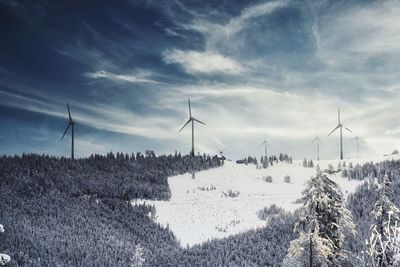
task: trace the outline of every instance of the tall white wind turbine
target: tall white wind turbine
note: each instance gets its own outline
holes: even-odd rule
[[[359,158],[359,137],[357,136],[354,138],[352,139],[356,141],[357,158]]]
[[[270,146],[268,142],[265,137],[264,135],[264,141],[260,144],[259,148],[261,148],[264,144],[264,157],[268,162],[268,146],[270,149]]]
[[[189,115],[189,119],[188,120],[179,131],[180,132],[190,123],[191,123],[192,129],[192,144],[191,155],[193,158],[195,154],[194,149],[194,123],[197,122],[204,125],[206,124],[192,116],[191,109],[190,98],[188,98]],[[193,170],[192,176],[194,179],[194,172]]]
[[[327,135],[329,136],[335,131],[338,129],[340,130],[340,159],[343,160],[343,145],[342,134],[343,136],[342,130],[343,128],[350,132],[352,132],[351,130],[346,127],[341,123],[340,114],[340,109],[338,109],[338,125]]]
[[[310,143],[312,144],[316,143],[317,151],[317,161],[321,160],[320,159],[320,145],[322,142],[319,136],[316,136],[312,142]]]

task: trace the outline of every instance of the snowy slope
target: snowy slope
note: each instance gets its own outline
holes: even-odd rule
[[[170,228],[180,241],[182,246],[198,244],[213,238],[222,238],[254,228],[265,226],[265,221],[260,220],[257,216],[257,211],[272,204],[276,204],[291,212],[300,206],[293,202],[300,197],[306,180],[315,173],[315,169],[302,167],[300,161],[292,164],[280,163],[266,169],[256,169],[255,165],[242,165],[231,162],[226,162],[222,167],[196,173],[196,178],[192,179],[190,174],[169,177],[169,184],[172,195],[170,201],[154,201],[134,200],[132,204],[145,202],[149,204],[154,204],[156,208],[156,221]],[[354,181],[349,181],[338,174],[330,177],[337,182],[345,195],[354,191],[360,182]],[[222,194],[229,190],[241,192],[238,197],[226,197]],[[262,178],[268,175],[272,176],[273,182],[267,184]],[[288,174],[291,178],[291,183],[285,183],[283,178]],[[321,162],[322,168],[328,167],[329,162]],[[207,188],[215,187],[215,190],[201,190],[202,187]],[[339,161],[335,161],[331,164],[336,167]]]

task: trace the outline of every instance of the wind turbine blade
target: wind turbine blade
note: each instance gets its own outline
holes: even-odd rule
[[[317,137],[316,136],[310,144],[312,144],[316,142],[319,138]]]
[[[340,124],[340,109],[338,109],[338,124]]]
[[[191,109],[190,98],[188,98],[189,114],[191,118],[192,117],[191,113]]]
[[[207,125],[201,121],[197,119],[192,117],[193,120],[204,125]]]
[[[192,121],[191,117],[183,126],[179,131],[178,133],[182,131],[187,125],[188,124]]]
[[[260,148],[267,142],[263,141],[265,142],[262,142],[258,148]]]
[[[72,119],[69,106],[68,102],[67,101],[67,106],[69,118],[69,121],[72,121]]]
[[[328,135],[329,136],[336,130],[341,126],[339,125],[331,131]]]
[[[68,130],[71,124],[68,124],[68,125],[63,135],[62,136],[61,141],[62,141]]]
[[[350,132],[353,132],[351,130],[344,126],[342,127],[344,128]]]

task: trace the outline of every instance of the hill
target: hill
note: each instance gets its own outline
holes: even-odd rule
[[[252,164],[246,165],[227,162],[221,167],[197,173],[196,179],[192,179],[189,174],[185,174],[169,177],[168,181],[171,191],[171,198],[167,201],[154,201],[132,200],[133,205],[145,203],[149,205],[154,205],[156,212],[155,221],[170,228],[180,241],[182,246],[200,244],[208,240],[226,237],[253,229],[264,227],[266,223],[257,216],[257,212],[264,208],[274,204],[289,212],[301,207],[295,202],[301,195],[305,182],[316,173],[316,168],[304,168],[299,161],[292,164],[280,162],[265,169],[258,169]],[[343,178],[340,173],[329,177],[339,184],[346,196],[355,191],[360,181]],[[290,182],[285,182],[285,176],[290,176]],[[266,181],[267,177],[271,177],[271,182]]]

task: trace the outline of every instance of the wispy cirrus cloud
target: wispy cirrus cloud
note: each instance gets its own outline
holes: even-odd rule
[[[171,63],[180,64],[187,73],[196,74],[222,74],[235,75],[247,73],[248,66],[235,58],[235,54],[226,54],[225,47],[230,43],[240,47],[241,40],[235,36],[239,32],[246,29],[251,20],[271,13],[278,8],[283,7],[287,5],[287,1],[272,1],[251,6],[243,10],[238,16],[230,18],[227,22],[213,22],[205,19],[203,15],[193,12],[191,13],[194,17],[190,23],[181,25],[182,29],[195,31],[203,35],[205,39],[205,46],[203,50],[187,50],[173,49],[168,50],[163,53],[165,63]]]
[[[319,31],[320,45],[316,55],[331,68],[336,70],[366,73],[380,71],[378,72],[399,71],[397,62],[400,58],[400,18],[398,15],[400,11],[400,3],[397,1],[389,0],[387,1],[379,1],[366,5],[357,5],[344,10],[333,17],[329,17],[320,23]]]
[[[84,101],[75,99],[73,102],[69,102],[74,120],[80,125],[84,125],[98,129],[117,133],[147,137],[151,136],[155,138],[166,139],[171,137],[169,133],[175,130],[173,120],[160,114],[157,117],[153,116],[137,114],[131,110],[121,107],[116,104],[103,103],[93,104],[84,103]],[[27,96],[22,92],[16,93],[0,90],[0,105],[7,106],[59,118],[63,118],[67,119],[66,107],[66,103],[53,94],[49,94],[43,95],[39,98],[34,96]]]
[[[288,1],[285,0],[281,1],[274,1],[253,5],[249,7],[244,9],[238,16],[231,17],[226,23],[219,23],[210,21],[205,19],[198,15],[190,24],[182,26],[183,27],[197,31],[205,35],[206,39],[206,43],[208,48],[214,48],[222,42],[227,41],[232,41],[236,34],[243,30],[247,28],[249,24],[252,20],[262,16],[270,14],[279,8],[287,6]]]
[[[201,52],[190,50],[186,51],[175,49],[169,50],[164,53],[164,58],[165,62],[170,64],[175,63],[182,65],[183,69],[188,73],[199,74],[238,74],[244,72],[245,70],[242,64],[231,58],[218,53],[209,51]]]
[[[138,83],[148,83],[157,84],[161,83],[151,78],[152,75],[149,73],[144,71],[140,71],[135,74],[117,74],[110,72],[102,70],[103,71],[98,71],[91,73],[85,73],[85,76],[90,78],[97,79],[102,78],[107,79],[113,81],[121,82]]]

